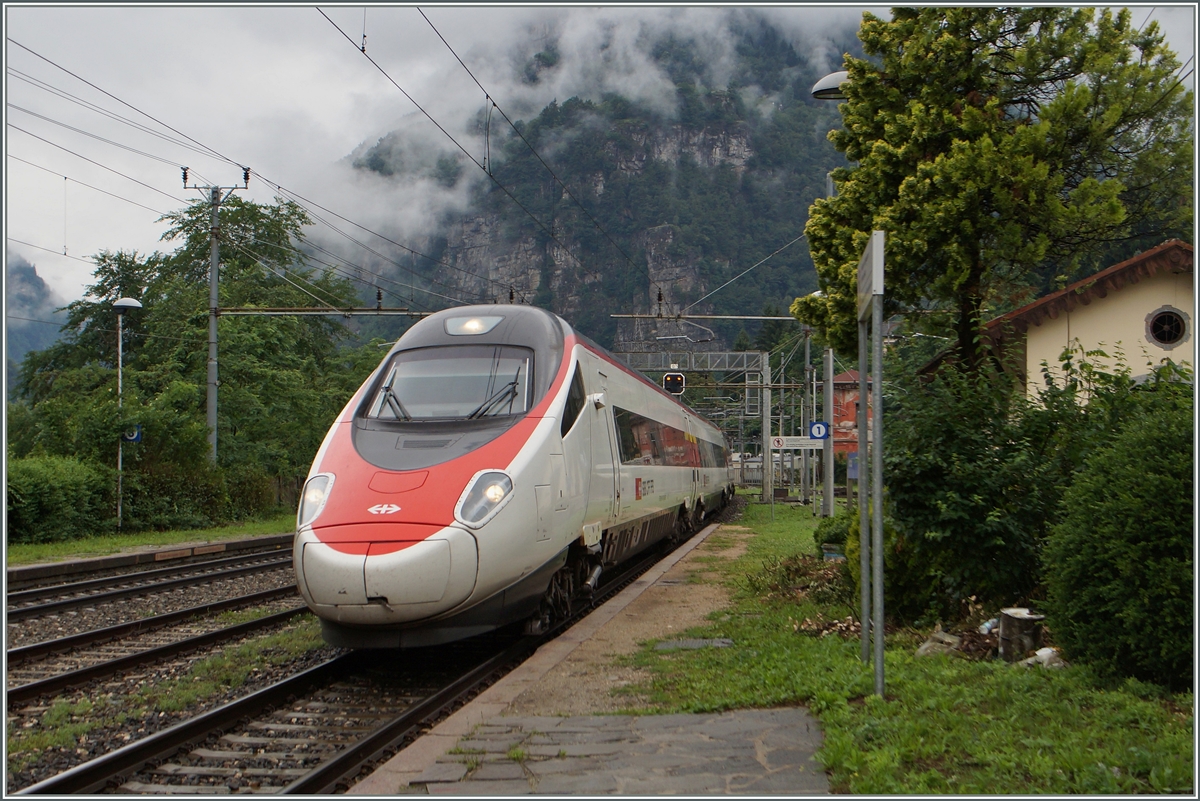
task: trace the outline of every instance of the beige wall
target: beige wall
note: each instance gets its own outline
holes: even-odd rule
[[[1045,360],[1054,376],[1062,376],[1059,366],[1062,350],[1077,341],[1085,350],[1100,349],[1109,354],[1110,359],[1096,359],[1097,366],[1113,368],[1117,351],[1123,353],[1125,362],[1135,377],[1147,374],[1151,366],[1166,358],[1194,367],[1196,347],[1193,274],[1161,272],[1153,276],[1109,293],[1106,298],[1096,298],[1087,306],[1079,305],[1071,312],[1064,312],[1056,319],[1044,319],[1040,325],[1030,326],[1026,335],[1027,392],[1032,396],[1044,387],[1041,363]],[[1168,349],[1148,339],[1146,333],[1147,316],[1164,306],[1170,306],[1183,313],[1188,324],[1184,341]]]

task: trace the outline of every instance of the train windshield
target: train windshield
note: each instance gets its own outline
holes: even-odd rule
[[[528,409],[531,380],[532,351],[519,347],[474,345],[435,347],[397,353],[384,368],[382,381],[367,411],[367,418],[401,421],[422,420],[464,420],[524,414]]]

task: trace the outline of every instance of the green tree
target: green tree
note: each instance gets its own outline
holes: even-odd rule
[[[29,353],[22,366],[14,400],[9,407],[10,456],[64,456],[105,466],[115,465],[118,434],[136,424],[142,426],[143,442],[125,448],[126,526],[188,524],[239,513],[238,504],[258,504],[270,478],[292,479],[305,473],[331,421],[381,356],[374,343],[356,348],[342,347],[349,333],[338,317],[230,316],[219,320],[220,364],[219,466],[214,470],[208,459],[205,390],[207,380],[209,208],[205,201],[164,217],[170,225],[163,238],[182,244],[173,254],[101,253],[97,258],[96,280],[82,300],[70,304],[62,341],[46,351]],[[301,250],[307,215],[293,204],[259,205],[234,196],[222,205],[220,306],[355,306],[354,288],[347,280],[306,267]],[[112,301],[123,295],[141,299],[144,308],[125,315],[124,405],[117,409],[116,336]]]
[[[1131,245],[1154,244],[1169,236],[1189,238],[1192,222],[1193,94],[1182,86],[1177,61],[1154,22],[1136,31],[1127,11],[1056,8],[958,8],[894,9],[891,21],[866,13],[859,37],[870,60],[847,57],[843,127],[830,133],[830,141],[858,166],[834,170],[838,196],[814,201],[806,231],[824,295],[797,298],[791,309],[802,320],[830,330],[838,350],[849,350],[855,336],[855,267],[872,228],[887,231],[887,295],[892,306],[928,307],[948,313],[925,315],[930,333],[953,333],[965,367],[979,363],[978,332],[986,308],[1023,302],[1047,280],[1062,282]]]

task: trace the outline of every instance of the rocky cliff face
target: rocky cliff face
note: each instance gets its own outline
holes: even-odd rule
[[[570,223],[556,221],[553,228],[557,243],[540,231],[511,238],[499,213],[476,214],[452,221],[447,232],[445,258],[463,271],[440,270],[436,279],[457,288],[464,296],[487,297],[506,303],[510,289],[516,301],[536,302],[570,319],[601,314],[663,311],[667,317],[710,290],[700,272],[700,253],[678,246],[679,228],[665,220],[636,232],[629,243],[621,243],[633,266],[611,247],[588,253],[575,229],[592,224],[575,208]],[[752,154],[749,131],[744,124],[689,130],[680,125],[628,132],[606,146],[608,161],[615,169],[596,171],[588,187],[571,187],[578,198],[583,190],[601,197],[617,175],[641,175],[652,161],[662,162],[673,170],[683,158],[704,169],[729,164],[740,179]],[[617,349],[658,350],[679,345],[679,337],[710,337],[704,331],[671,321],[620,321],[614,345]],[[601,291],[601,283],[618,272],[633,276],[627,283],[641,288],[621,298]],[[563,209],[575,207],[564,193]],[[711,309],[701,302],[693,311],[703,312]]]

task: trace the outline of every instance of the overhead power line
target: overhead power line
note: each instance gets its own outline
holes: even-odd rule
[[[84,156],[76,152],[30,132],[11,123],[7,123],[7,126],[30,136],[74,156],[118,175],[166,197],[178,203],[186,203],[186,202],[139,180]]]
[[[68,255],[68,254],[55,250],[47,248],[20,240],[6,235],[7,240],[40,250],[46,251],[55,255],[68,258],[88,264],[92,266],[96,266],[94,262],[90,260]]]
[[[684,312],[720,291],[745,275],[771,258],[802,239],[806,235],[802,234],[779,248],[719,287],[713,290],[683,309]]]
[[[408,247],[292,191],[286,190],[278,183],[259,173],[255,173],[260,180],[300,206],[339,235],[387,262],[415,276],[419,276],[414,270],[389,258],[352,237],[314,212],[310,207],[314,206],[364,231],[408,252],[425,259],[434,264],[444,266],[491,285],[513,292],[517,291],[515,286],[503,283],[487,277],[477,275],[460,267],[441,261]],[[8,37],[8,41],[61,71],[100,92],[106,96],[168,130],[195,146],[192,147],[179,140],[175,140],[117,115],[112,115],[132,126],[210,157],[241,168],[246,169],[240,162],[236,161],[162,121],[150,113],[146,112],[26,46]],[[454,298],[427,290],[418,290],[457,303],[467,302],[460,298]],[[53,146],[89,161],[91,160],[52,142],[42,139]],[[137,183],[141,182],[96,162],[92,162]],[[451,291],[457,289],[427,277],[422,277]],[[178,203],[187,202],[155,189]],[[61,90],[52,87],[48,90],[74,97]],[[83,105],[94,106],[86,101],[76,99]],[[389,280],[380,275],[368,272],[383,280]],[[101,113],[109,113],[95,107]],[[35,134],[28,134],[40,139]]]
[[[569,187],[561,180],[495,100],[424,12],[418,7],[417,10],[484,94],[486,99],[501,115],[534,156],[550,174],[580,210],[585,214],[595,227],[621,255],[629,265],[646,276],[652,286],[661,290],[661,285],[650,276],[649,271],[638,266],[571,191]]]
[[[557,238],[552,230],[535,215],[477,159],[428,112],[391,77],[383,67],[364,51],[359,52],[428,119],[466,156],[468,160],[483,171],[493,183],[500,190],[519,208],[586,273],[598,279],[603,279],[599,274],[591,270],[564,244]],[[349,36],[330,18],[318,7],[318,12],[359,51],[359,48]]]
[[[99,188],[41,166],[11,154],[7,154],[8,158],[24,163],[35,168],[74,182],[79,185],[102,193],[160,215],[167,213],[157,210],[111,192]]]

